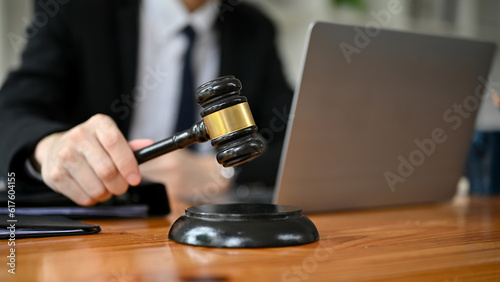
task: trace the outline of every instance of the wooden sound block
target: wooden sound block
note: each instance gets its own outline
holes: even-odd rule
[[[215,205],[201,205],[187,208],[185,213],[174,222],[169,232],[169,239],[179,243],[197,246],[221,248],[251,248],[280,247],[307,244],[319,240],[319,233],[311,220],[302,214],[302,210],[295,207],[267,204],[217,204]]]

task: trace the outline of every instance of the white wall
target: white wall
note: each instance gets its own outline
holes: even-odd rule
[[[7,29],[7,19],[6,15],[7,11],[7,2],[5,1],[0,1],[0,35],[2,39],[1,41],[0,39],[0,81],[3,81],[4,73],[4,67],[9,63],[6,61],[7,55],[6,37]]]
[[[18,44],[13,44],[12,38],[18,36],[25,37],[25,29],[31,18],[33,0],[0,0],[0,83],[3,82],[9,70],[16,66],[19,62],[20,49]]]

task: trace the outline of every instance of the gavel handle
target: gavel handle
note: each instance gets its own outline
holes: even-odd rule
[[[210,139],[204,123],[203,121],[199,121],[190,128],[181,132],[176,133],[171,137],[157,142],[149,146],[133,152],[139,164],[141,164],[152,159],[162,155],[188,146],[195,143],[200,143],[208,141]]]

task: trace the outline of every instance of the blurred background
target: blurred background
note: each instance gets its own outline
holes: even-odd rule
[[[390,0],[247,0],[259,6],[275,21],[279,33],[278,42],[287,77],[293,87],[298,79],[307,30],[310,23],[318,20],[332,22],[364,25],[373,19],[372,12],[376,12],[386,9]],[[392,29],[417,31],[427,33],[487,39],[495,41],[500,47],[500,1],[496,0],[399,0],[403,8],[401,13],[392,16],[388,27]],[[32,19],[32,12],[33,0],[0,0],[0,82],[3,82],[8,71],[19,63],[19,56],[27,37],[26,27]],[[491,99],[484,99],[477,122],[477,130],[500,130],[500,111],[494,107]],[[491,76],[493,81],[500,82],[500,56],[497,54]],[[238,3],[242,0],[233,0],[232,3]],[[496,91],[500,92],[499,86]]]

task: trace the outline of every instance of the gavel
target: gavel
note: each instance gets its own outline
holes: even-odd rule
[[[198,87],[195,92],[195,100],[203,109],[201,113],[202,120],[195,123],[191,128],[176,133],[171,137],[158,142],[134,152],[136,158],[139,164],[175,150],[184,148],[195,143],[201,143],[211,140],[211,145],[217,148],[217,162],[225,167],[232,167],[251,160],[262,154],[264,143],[256,134],[258,129],[255,123],[246,98],[239,93],[242,87],[241,82],[233,76],[224,76],[205,83]]]

